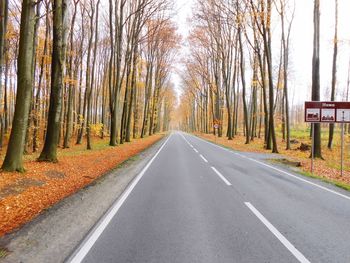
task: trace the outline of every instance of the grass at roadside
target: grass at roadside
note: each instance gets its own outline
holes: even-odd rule
[[[95,139],[94,144],[94,149],[90,151],[85,150],[85,145],[78,145],[68,149],[60,149],[58,154],[59,158],[59,163],[40,163],[36,162],[37,154],[29,155],[25,157],[25,163],[26,173],[0,173],[0,236],[10,232],[33,219],[43,211],[61,200],[93,182],[104,174],[110,171],[160,140],[165,134],[160,134],[141,139],[137,139],[131,142],[115,147],[108,147],[108,140]]]
[[[314,175],[311,175],[310,170],[311,167],[310,162],[310,151],[301,151],[298,149],[301,143],[310,144],[309,132],[308,128],[303,130],[295,130],[291,131],[292,137],[296,143],[292,144],[292,150],[285,150],[285,143],[281,140],[278,141],[279,150],[283,158],[285,165],[291,165],[289,163],[298,164],[298,169],[302,175],[319,179],[323,181],[334,185],[346,190],[350,191],[350,137],[346,136],[345,147],[344,170],[343,176],[340,176],[340,142],[339,138],[335,137],[333,150],[329,150],[327,147],[327,134],[325,131],[322,135],[323,143],[322,147],[324,160],[318,159],[314,161]],[[256,138],[249,145],[245,144],[245,136],[237,136],[232,140],[230,141],[226,138],[218,138],[211,134],[202,134],[196,133],[196,135],[202,138],[229,148],[245,152],[268,153],[272,152],[263,148],[263,139]]]
[[[322,181],[336,186],[345,190],[350,191],[350,185],[339,181],[334,180],[319,176],[312,174],[309,172],[301,172],[301,174],[307,177],[314,178],[312,179],[317,179]]]

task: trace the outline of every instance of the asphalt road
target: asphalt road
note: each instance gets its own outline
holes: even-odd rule
[[[305,179],[282,168],[273,166],[258,159],[258,155],[241,153],[225,149],[188,134],[177,132],[171,135],[153,158],[109,211],[96,225],[67,262],[116,262],[121,263],[134,262],[185,263],[199,262],[203,263],[238,262],[350,262],[350,197],[347,192],[332,187],[312,179]]]

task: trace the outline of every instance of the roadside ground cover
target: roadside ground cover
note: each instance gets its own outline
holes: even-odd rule
[[[165,134],[158,134],[142,139],[137,139],[125,144],[115,147],[108,147],[108,139],[105,140],[94,138],[94,149],[90,151],[85,150],[86,145],[77,145],[67,149],[60,149],[58,153],[59,163],[44,163],[35,161],[39,154],[26,155],[25,160],[26,173],[10,173],[0,172],[0,237],[14,230],[33,219],[46,209],[68,196],[76,192],[116,167],[128,159],[136,155],[161,139]]]

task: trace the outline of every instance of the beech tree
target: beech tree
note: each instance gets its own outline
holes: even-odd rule
[[[334,44],[333,50],[333,54],[332,73],[331,92],[331,96],[330,100],[333,101],[335,100],[336,89],[337,79],[337,66],[338,46],[338,0],[335,0],[335,24],[334,33],[333,46]],[[330,124],[329,131],[328,148],[330,149],[332,148],[334,133],[334,124]]]
[[[73,127],[73,111],[75,95],[75,89],[77,85],[77,80],[76,82],[79,66],[79,57],[73,54],[78,51],[74,44],[74,31],[75,25],[78,9],[78,5],[80,0],[76,0],[74,3],[74,8],[72,16],[70,31],[69,38],[69,50],[68,57],[67,74],[69,78],[68,89],[68,104],[66,116],[66,131],[64,137],[64,141],[63,148],[69,148]]]
[[[0,101],[2,100],[3,96],[4,84],[6,83],[2,83],[3,75],[4,77],[5,59],[6,53],[5,48],[7,27],[8,17],[8,0],[1,0],[0,3]],[[3,141],[3,137],[5,129],[5,117],[4,115],[5,111],[2,111],[4,112],[0,114],[0,146],[2,149]]]
[[[313,47],[312,70],[312,101],[320,101],[320,0],[314,0],[314,24]],[[319,123],[313,124],[314,130],[314,136],[313,140],[314,150],[314,157],[318,158],[322,158],[321,147],[321,127]]]
[[[6,171],[17,171],[22,172],[24,171],[23,164],[23,153],[28,122],[32,93],[33,73],[32,69],[34,57],[35,29],[36,21],[38,18],[36,16],[36,8],[37,2],[32,0],[23,0],[22,5],[20,28],[20,34],[18,58],[17,89],[16,104],[11,133],[5,159],[1,168]]]
[[[65,61],[66,45],[67,23],[67,11],[68,5],[66,0],[54,0],[53,5],[53,46],[52,59],[51,82],[50,104],[49,108],[47,130],[44,146],[39,158],[40,161],[57,162],[57,147],[59,140],[62,105],[62,100],[63,76]]]

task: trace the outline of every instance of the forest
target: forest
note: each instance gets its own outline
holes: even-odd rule
[[[109,137],[110,147],[129,142],[134,138],[144,137],[169,129],[171,113],[175,106],[175,95],[170,79],[173,60],[178,48],[180,37],[177,33],[175,24],[171,19],[172,1],[154,0],[119,1],[83,0],[42,0],[38,1],[30,0],[18,1],[0,0],[0,74],[1,78],[0,89],[1,112],[0,117],[0,147],[7,151],[2,167],[4,171],[24,171],[23,162],[23,155],[40,151],[38,162],[57,162],[57,148],[68,148],[72,145],[85,143],[87,150],[94,148],[93,138]]]
[[[261,147],[276,153],[286,149],[291,150],[291,143],[297,139],[290,134],[299,126],[307,127],[304,123],[304,111],[303,104],[291,105],[290,83],[292,76],[291,62],[293,41],[291,34],[294,24],[296,5],[302,4],[298,1],[284,0],[247,1],[207,0],[197,2],[189,38],[189,56],[184,65],[185,69],[182,77],[185,89],[181,99],[180,111],[176,114],[183,117],[180,125],[184,130],[206,134],[214,132],[217,136],[233,140],[238,135],[244,135],[245,144],[256,144],[256,139],[262,139]],[[313,47],[313,58],[304,62],[309,64],[310,98],[299,98],[303,101],[319,101],[322,96],[320,78],[320,34],[322,30],[320,21],[322,5],[319,0],[314,0],[313,5],[313,12],[308,15],[313,18],[313,43],[304,43]],[[334,23],[332,41],[333,57],[332,61],[331,82],[325,96],[325,101],[334,101],[340,93],[343,101],[349,101],[349,76],[346,87],[339,87],[337,76],[339,53],[338,25],[339,7],[338,1],[332,1]],[[336,125],[325,125],[315,124],[315,157],[322,158],[321,129],[327,143],[328,149],[333,149]],[[309,89],[305,87],[292,87],[298,95],[298,89]]]
[[[0,55],[1,83],[0,146],[6,154],[1,168],[5,171],[24,171],[23,156],[39,152],[38,162],[58,162],[57,149],[66,149],[74,145],[86,144],[86,150],[92,150],[95,138],[109,138],[109,145],[114,146],[170,129],[178,129],[223,137],[230,141],[243,134],[246,145],[253,144],[256,139],[263,139],[261,147],[275,153],[292,148],[294,127],[303,123],[303,105],[291,105],[290,84],[293,69],[291,65],[293,41],[291,34],[295,17],[296,2],[289,0],[213,0],[197,1],[188,25],[190,29],[186,40],[180,32],[174,15],[175,5],[170,1],[150,0],[124,1],[101,0],[19,1],[1,0]],[[304,100],[321,100],[320,67],[321,4],[319,0],[314,0],[313,5],[313,45],[312,69],[310,73],[310,97]],[[337,0],[334,5],[333,51],[331,81],[326,96],[328,101],[335,101],[341,92],[345,101],[349,98],[349,77],[345,88],[339,89],[337,75],[339,55],[338,23],[339,17],[339,5]],[[322,159],[322,137],[327,129],[327,149],[333,149],[336,125],[322,126],[315,123],[315,157]],[[181,87],[175,87],[174,74],[181,78]],[[189,50],[181,53],[186,44]],[[175,67],[181,63],[181,72]]]

